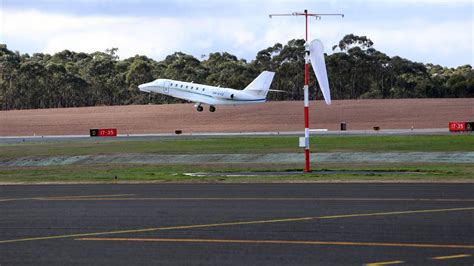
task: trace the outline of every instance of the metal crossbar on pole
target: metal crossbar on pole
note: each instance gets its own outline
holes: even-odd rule
[[[309,46],[305,45],[305,69],[304,88],[303,86],[304,94],[304,121],[305,129],[304,133],[305,141],[305,167],[304,172],[311,173],[310,162],[310,158],[309,135],[309,94],[308,90],[309,82],[309,51],[308,47]],[[269,17],[271,18],[277,16],[305,16],[305,26],[306,24],[305,38],[306,44],[308,44],[308,17],[314,17],[317,19],[321,19],[322,16],[339,16],[344,17],[344,14],[322,14],[310,13],[306,10],[302,13],[298,12],[294,12],[290,14],[270,14]]]

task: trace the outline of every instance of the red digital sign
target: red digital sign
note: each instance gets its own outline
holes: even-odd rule
[[[465,124],[467,123],[463,122],[449,122],[449,130],[452,131],[465,131]]]
[[[91,129],[90,132],[90,136],[93,137],[113,137],[117,136],[117,129],[115,128],[107,128],[105,129]]]
[[[114,128],[110,128],[106,129],[98,129],[98,136],[101,137],[113,136],[117,136],[117,130]]]

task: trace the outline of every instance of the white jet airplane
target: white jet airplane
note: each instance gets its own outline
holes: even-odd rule
[[[195,102],[195,106],[200,113],[204,110],[201,104],[208,104],[210,113],[216,110],[215,105],[236,105],[247,104],[264,103],[275,73],[268,71],[264,71],[243,90],[237,90],[230,88],[224,88],[199,84],[191,82],[185,82],[167,79],[158,79],[152,82],[139,85],[140,91],[151,93],[158,93],[190,101]]]

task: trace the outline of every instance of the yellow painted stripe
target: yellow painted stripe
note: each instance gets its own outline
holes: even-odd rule
[[[90,236],[107,235],[114,234],[137,233],[155,231],[168,230],[191,229],[198,228],[215,227],[224,226],[241,225],[256,224],[273,223],[286,222],[297,221],[312,220],[314,217],[304,217],[302,218],[276,219],[270,220],[249,221],[237,222],[220,223],[208,224],[192,225],[180,226],[164,227],[156,228],[136,229],[102,232],[90,233],[63,235],[40,237],[29,238],[6,240],[0,240],[0,244],[5,243],[10,243],[27,241],[44,240],[66,238],[72,238]]]
[[[32,200],[36,198],[7,198],[5,199],[0,199],[0,202],[17,201],[26,200]]]
[[[133,196],[136,194],[105,194],[103,195],[92,195],[76,196],[69,196],[72,197],[79,198],[96,197],[114,197],[129,196]]]
[[[472,255],[466,254],[458,254],[460,255],[456,255],[444,256],[432,257],[432,259],[437,260],[442,260],[451,259],[462,258],[469,257]]]
[[[332,216],[328,216],[316,217],[316,219],[329,219],[342,218],[359,217],[376,216],[397,215],[407,214],[424,213],[446,212],[459,211],[474,210],[474,207],[468,207],[464,208],[458,208],[442,209],[420,210],[407,211],[389,212],[372,213],[362,214],[337,215]]]
[[[384,262],[380,262],[368,263],[364,265],[366,266],[374,266],[385,265],[400,264],[405,262],[403,261],[388,261]]]
[[[60,196],[42,197],[36,198],[34,199],[43,200],[67,200],[72,199],[70,200],[83,199],[87,200],[90,199],[107,199],[115,197],[132,196],[136,194],[106,194],[104,195],[91,195],[71,196]],[[121,198],[116,198],[119,199]]]
[[[90,198],[92,197],[101,199],[107,197],[132,196],[136,194],[108,194],[106,195],[90,195],[70,196],[72,195],[66,196],[50,196],[38,197],[18,198],[12,198],[0,199],[0,202],[14,201],[31,200],[64,200],[85,199]]]
[[[65,238],[73,238],[80,237],[104,235],[117,234],[134,233],[154,231],[165,230],[192,229],[197,228],[216,227],[225,226],[244,225],[255,224],[276,223],[285,222],[304,221],[320,219],[331,219],[355,217],[379,216],[388,215],[398,215],[405,214],[426,213],[445,212],[458,211],[463,211],[474,210],[474,207],[467,207],[465,208],[439,209],[425,210],[402,211],[396,212],[385,212],[361,214],[338,215],[330,216],[310,217],[264,220],[231,222],[207,224],[164,227],[156,228],[137,229],[90,233],[78,234],[63,235],[40,237],[5,240],[0,240],[0,244],[4,243],[8,243],[28,241],[43,240]]]
[[[148,197],[120,198],[95,198],[91,197],[83,198],[70,198],[65,197],[63,198],[47,198],[42,200],[82,200],[86,201],[88,200],[123,201],[154,201],[152,200],[159,201],[411,201],[434,202],[474,202],[474,199],[429,199],[397,198],[260,198],[256,197],[244,198],[221,198],[217,197],[199,198],[180,198]]]
[[[315,241],[285,240],[251,240],[207,239],[188,239],[166,238],[78,238],[74,240],[89,241],[124,241],[147,242],[183,242],[206,243],[234,243],[257,244],[287,244],[310,245],[332,245],[355,246],[365,246],[388,247],[406,247],[429,248],[455,248],[474,249],[474,245],[461,245],[439,244],[427,244],[405,243],[387,243],[365,242],[351,242],[329,241]]]

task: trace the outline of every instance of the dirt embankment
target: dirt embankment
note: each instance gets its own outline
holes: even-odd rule
[[[206,109],[201,113],[197,112],[192,104],[146,105],[49,109],[4,111],[0,111],[0,136],[53,135],[82,135],[89,134],[89,128],[103,128],[112,127],[118,129],[119,134],[160,133],[172,133],[176,130],[182,130],[186,133],[211,132],[230,132],[299,131],[303,130],[303,101],[290,102],[286,101],[244,106],[217,106],[216,113],[211,113]],[[341,122],[346,122],[348,129],[372,129],[373,125],[386,129],[429,128],[447,128],[448,121],[461,121],[474,120],[474,98],[467,99],[408,99],[386,100],[349,100],[333,101],[333,105],[327,106],[321,101],[311,101],[310,106],[310,128],[326,128],[330,130],[338,130]]]

